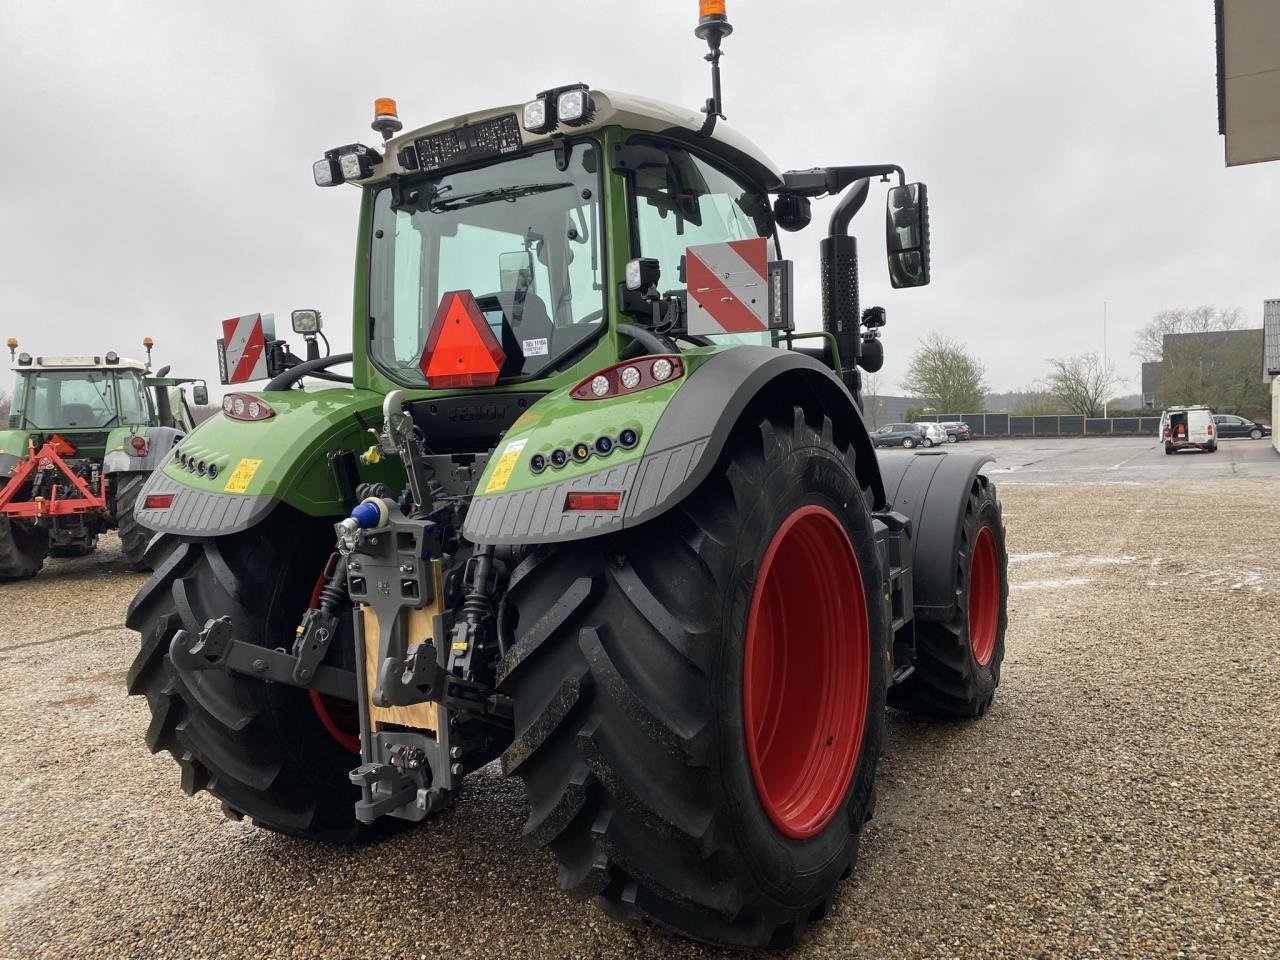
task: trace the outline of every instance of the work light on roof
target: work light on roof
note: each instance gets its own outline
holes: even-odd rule
[[[570,126],[580,126],[590,121],[592,117],[592,103],[587,87],[583,84],[560,93],[557,99],[557,116],[560,122]]]
[[[524,129],[531,133],[545,133],[555,126],[555,122],[548,107],[548,103],[545,97],[541,96],[523,105],[522,122]]]
[[[339,185],[344,182],[365,179],[371,175],[374,167],[383,161],[382,155],[376,150],[359,143],[355,143],[327,151],[322,159],[313,163],[313,178],[318,186],[326,187]]]

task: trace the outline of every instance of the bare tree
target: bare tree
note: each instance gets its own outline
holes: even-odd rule
[[[1057,395],[1044,382],[1035,382],[1025,387],[1010,398],[1009,410],[1015,415],[1023,416],[1054,415],[1063,412],[1064,405]]]
[[[1049,360],[1052,370],[1047,380],[1050,392],[1069,412],[1088,417],[1099,417],[1103,415],[1104,405],[1114,390],[1123,381],[1117,375],[1113,365],[1108,363],[1104,366],[1097,352]]]
[[[958,340],[934,333],[923,339],[912,357],[907,374],[901,385],[904,392],[921,400],[922,406],[940,414],[959,414],[981,412],[986,391],[984,366],[968,352],[964,344]]]
[[[1169,359],[1164,356],[1164,337],[1170,334],[1203,333],[1238,329],[1242,322],[1242,311],[1238,308],[1223,309],[1210,305],[1202,305],[1194,308],[1181,308],[1165,310],[1157,314],[1138,332],[1132,353],[1139,360],[1149,362]]]
[[[0,428],[6,424],[11,411],[11,399],[9,394],[0,388]]]

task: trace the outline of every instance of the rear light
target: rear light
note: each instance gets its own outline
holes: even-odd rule
[[[1171,432],[1170,427],[1166,426],[1163,430],[1163,436],[1166,440],[1171,437]]]
[[[619,509],[622,493],[605,493],[571,492],[566,495],[565,510],[596,511],[602,511],[613,512]]]
[[[140,436],[133,436],[130,440],[130,446],[134,455],[141,457],[146,455],[147,451],[147,447],[146,440]]]
[[[1214,428],[1212,424],[1207,425],[1207,435],[1212,437],[1214,433]]]
[[[684,372],[682,360],[676,356],[644,356],[608,367],[581,381],[570,393],[573,398],[583,400],[595,400],[630,394],[664,383],[682,376]]]
[[[145,497],[143,505],[145,509],[167,509],[171,507],[175,498],[175,494],[150,494]]]
[[[241,393],[229,393],[222,399],[222,409],[224,414],[230,418],[242,421],[259,421],[271,418],[275,415],[275,411],[267,402],[249,394]]]

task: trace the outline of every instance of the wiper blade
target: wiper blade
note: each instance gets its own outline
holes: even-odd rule
[[[465,206],[471,206],[501,200],[511,202],[520,197],[571,187],[571,183],[562,181],[554,183],[540,183],[516,185],[452,197],[442,201],[433,199],[429,207],[432,212],[450,211]]]

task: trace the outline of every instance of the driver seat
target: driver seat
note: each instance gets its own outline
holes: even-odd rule
[[[554,324],[544,301],[537,294],[525,294],[518,305],[514,292],[500,292],[496,296],[504,317],[504,333],[509,331],[512,342],[503,344],[504,350],[514,350],[516,357],[523,359],[526,355],[526,344],[539,340],[546,340],[547,356],[551,352]],[[535,353],[527,355],[535,357],[543,354]]]
[[[87,404],[73,403],[62,405],[60,418],[70,426],[90,426],[95,419],[93,408]]]

